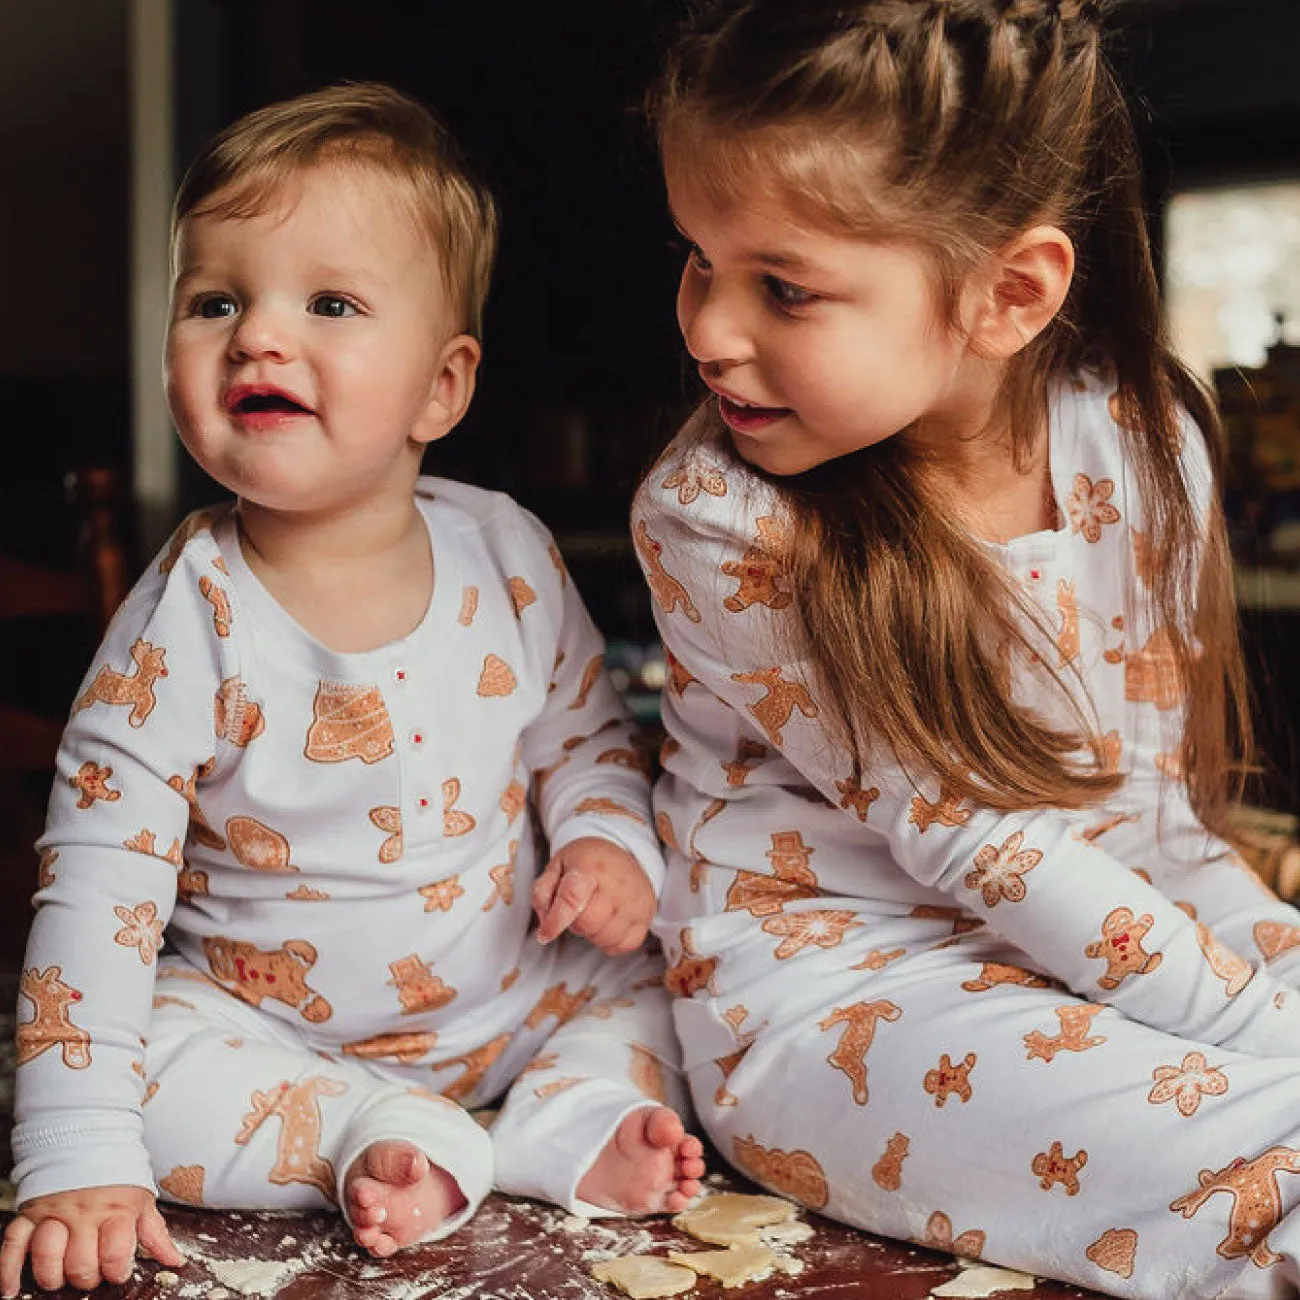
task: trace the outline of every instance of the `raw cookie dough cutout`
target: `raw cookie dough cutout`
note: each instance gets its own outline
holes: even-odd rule
[[[730,1245],[727,1249],[692,1253],[670,1252],[669,1260],[717,1281],[725,1288],[732,1288],[768,1277],[777,1268],[778,1256],[772,1251],[757,1241]]]
[[[596,1263],[589,1272],[594,1279],[614,1285],[634,1300],[655,1300],[660,1297],[674,1296],[693,1288],[698,1277],[693,1270],[656,1256],[634,1256],[621,1257]]]
[[[796,1205],[778,1197],[723,1192],[709,1196],[698,1205],[676,1215],[672,1221],[675,1227],[702,1241],[721,1246],[758,1242],[760,1229],[790,1221],[796,1214]]]

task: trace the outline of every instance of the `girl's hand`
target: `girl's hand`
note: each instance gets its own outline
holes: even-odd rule
[[[565,846],[551,860],[534,885],[532,903],[539,922],[536,938],[545,945],[569,928],[608,955],[615,956],[633,952],[644,940],[657,904],[653,888],[635,857],[618,845],[597,837],[582,837]]]
[[[26,1201],[6,1229],[0,1251],[0,1295],[9,1300],[19,1293],[23,1261],[30,1254],[33,1274],[37,1287],[52,1291],[67,1285],[88,1291],[103,1282],[124,1284],[133,1272],[137,1242],[160,1263],[177,1268],[186,1262],[172,1240],[151,1192],[138,1186],[114,1185],[60,1192]]]

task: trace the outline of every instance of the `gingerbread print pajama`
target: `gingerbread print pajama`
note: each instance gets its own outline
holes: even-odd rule
[[[650,819],[645,755],[602,668],[602,644],[545,529],[505,496],[422,478],[417,499],[435,557],[435,590],[424,620],[407,638],[366,654],[333,654],[298,627],[245,566],[230,508],[192,516],[120,610],[71,713],[42,849],[38,907],[20,987],[15,1157],[20,1199],[103,1182],[154,1186],[177,1201],[252,1208],[326,1204],[351,1160],[381,1136],[411,1139],[457,1178],[470,1204],[449,1232],[496,1186],[574,1206],[576,1184],[624,1115],[655,1100],[685,1105],[660,957],[607,958],[579,939],[541,947],[529,933],[531,888],[546,851],[594,834],[626,847],[658,889],[664,869]],[[492,1139],[465,1112],[506,1095]]]
[[[1080,673],[1099,721],[1106,754],[1128,778],[1115,797],[1083,814],[1044,810],[1005,814],[967,803],[882,757],[857,781],[849,758],[822,727],[819,703],[800,666],[781,654],[794,597],[773,554],[783,526],[781,502],[697,416],[638,493],[633,533],[670,659],[664,777],[656,791],[657,825],[670,853],[657,927],[667,950],[676,1021],[696,1108],[719,1150],[763,1184],[848,1223],[1120,1295],[1139,1297],[1274,1297],[1300,1294],[1300,921],[1197,822],[1177,774],[1184,696],[1164,631],[1146,617],[1144,521],[1105,382],[1091,375],[1059,387],[1051,411],[1051,473],[1064,527],[990,548],[1044,612],[1037,661]],[[1015,697],[1059,718],[1061,707],[1033,662],[1012,664]],[[1197,508],[1210,509],[1210,476],[1200,433],[1187,428],[1183,460]]]

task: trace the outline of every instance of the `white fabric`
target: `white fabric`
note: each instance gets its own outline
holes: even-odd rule
[[[1112,800],[1083,814],[1047,809],[1008,814],[944,799],[935,781],[879,759],[855,786],[849,755],[830,737],[806,673],[785,655],[794,602],[767,540],[782,527],[782,505],[716,433],[690,425],[645,482],[633,508],[633,529],[670,659],[665,768],[654,799],[670,862],[656,926],[668,952],[677,1023],[696,1106],[721,1151],[757,1178],[850,1223],[943,1246],[969,1228],[987,1259],[1122,1294],[1142,1297],[1294,1294],[1300,1226],[1285,1218],[1270,1239],[1286,1259],[1261,1267],[1234,1254],[1224,1221],[1248,1202],[1220,1194],[1187,1216],[1172,1203],[1198,1189],[1201,1176],[1282,1143],[1300,1172],[1300,997],[1293,986],[1299,920],[1199,825],[1172,771],[1181,738],[1183,701],[1150,615],[1141,570],[1145,522],[1106,383],[1091,376],[1061,387],[1051,411],[1051,475],[1064,526],[991,549],[1040,607],[1053,640],[1041,639],[1040,664],[1012,663],[1016,699],[1061,717],[1040,665],[1077,669],[1125,784]],[[1207,511],[1211,483],[1202,435],[1188,425],[1183,460],[1198,511]],[[1244,1177],[1269,1208],[1277,1175],[1252,1165]],[[1282,1179],[1278,1218],[1297,1202],[1300,1179]]]
[[[160,1080],[146,1051],[162,927],[194,980],[210,979],[245,1012],[290,1034],[292,1050],[356,1061],[387,1087],[394,1077],[476,1104],[500,1093],[557,1025],[599,996],[615,996],[628,963],[605,963],[588,944],[539,945],[529,934],[531,886],[547,850],[583,835],[600,835],[632,851],[657,889],[664,869],[650,821],[644,759],[600,660],[604,648],[544,527],[507,497],[445,480],[421,479],[417,501],[430,533],[436,584],[424,621],[406,638],[365,654],[334,654],[304,632],[271,597],[241,559],[234,510],[222,508],[188,520],[118,613],[77,699],[60,752],[19,1008],[15,1170],[21,1199],[72,1187],[124,1182],[152,1186],[140,1105]],[[666,1008],[641,991],[636,1009],[672,1069]],[[644,1095],[628,1082],[624,1030],[608,1063],[633,1105]]]

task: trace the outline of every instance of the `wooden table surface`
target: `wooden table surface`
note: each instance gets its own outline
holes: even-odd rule
[[[219,1300],[255,1295],[291,1300],[519,1300],[613,1300],[621,1294],[589,1277],[591,1263],[614,1254],[709,1248],[675,1230],[667,1220],[581,1220],[533,1203],[493,1196],[471,1223],[447,1241],[415,1248],[388,1260],[373,1260],[355,1247],[338,1216],[209,1212],[169,1206],[164,1209],[175,1240],[189,1262],[159,1283],[157,1265],[141,1260],[130,1283],[95,1293],[106,1300]],[[959,1271],[950,1257],[873,1238],[808,1215],[816,1235],[788,1250],[805,1264],[799,1276],[779,1276],[725,1293],[717,1283],[701,1280],[687,1300],[717,1300],[724,1295],[740,1300],[920,1300]],[[1041,1282],[1034,1290],[997,1293],[1041,1300],[1082,1300],[1092,1294],[1059,1283]],[[66,1300],[84,1293],[70,1287],[57,1294]],[[27,1281],[23,1295],[43,1297]]]
[[[130,1283],[95,1292],[103,1300],[231,1300],[250,1295],[290,1300],[525,1300],[615,1300],[619,1293],[588,1276],[592,1262],[615,1255],[711,1249],[674,1229],[668,1220],[584,1220],[536,1203],[493,1196],[470,1223],[447,1241],[418,1247],[387,1260],[375,1260],[356,1248],[339,1216],[331,1214],[220,1213],[166,1205],[163,1211],[188,1265],[170,1274],[142,1259]],[[862,1234],[807,1213],[803,1217],[816,1230],[812,1239],[784,1249],[804,1263],[798,1276],[783,1275],[726,1292],[715,1282],[702,1280],[686,1300],[818,1300],[920,1300],[959,1271],[951,1257]],[[1094,1294],[1054,1282],[1040,1282],[1034,1290],[999,1293],[1027,1300],[1086,1300]],[[732,1178],[714,1185],[744,1192],[758,1190]],[[23,1297],[41,1296],[26,1277]],[[64,1300],[84,1294],[69,1287],[58,1294]]]

